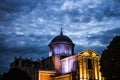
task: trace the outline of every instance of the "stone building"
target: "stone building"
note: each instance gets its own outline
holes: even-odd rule
[[[26,57],[26,59],[19,57],[20,58],[15,57],[14,60],[15,61],[10,64],[10,69],[14,68],[18,68],[28,73],[29,76],[32,76],[35,72],[39,70],[40,64],[39,59],[38,61],[34,61],[31,59],[27,59]]]
[[[28,74],[31,74],[32,80],[103,80],[103,78],[101,76],[100,67],[100,63],[99,61],[101,56],[94,51],[92,50],[88,50],[81,52],[76,53],[78,54],[74,54],[74,44],[70,38],[64,35],[63,34],[61,29],[60,35],[57,36],[52,39],[49,45],[49,57],[41,60],[42,61],[34,62],[30,62],[33,64],[26,64],[27,66],[29,65],[29,67],[24,68],[24,66],[22,65],[20,65],[21,64],[20,61],[18,66],[18,63],[16,66],[17,68],[19,65],[19,68],[25,71],[27,70]],[[16,60],[11,64],[11,68],[15,67],[15,65],[14,66]],[[26,63],[27,63],[27,61],[23,62]],[[28,71],[31,70],[32,70],[32,72]]]

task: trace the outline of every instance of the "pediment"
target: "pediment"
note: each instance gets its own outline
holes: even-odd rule
[[[101,56],[99,54],[92,50],[87,50],[82,52],[81,51],[80,55],[89,56]]]

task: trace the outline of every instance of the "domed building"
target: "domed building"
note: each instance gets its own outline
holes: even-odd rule
[[[47,58],[43,58],[43,59],[39,61],[39,63],[37,61],[37,64],[33,63],[35,64],[32,63],[28,66],[23,67],[22,64],[23,62],[17,62],[19,66],[15,66],[15,61],[11,64],[11,68],[12,68],[16,67],[21,69],[22,66],[22,69],[22,70],[26,71],[30,74],[32,74],[32,80],[105,80],[101,77],[100,66],[99,67],[100,62],[99,61],[101,57],[99,54],[92,50],[88,50],[81,52],[75,53],[74,55],[74,48],[75,46],[72,40],[67,36],[63,34],[62,29],[59,35],[53,38],[49,44],[49,56]],[[24,61],[24,66],[29,64]],[[16,60],[19,61],[23,61],[23,60]],[[34,67],[37,65],[37,67],[38,68]],[[33,71],[28,71],[30,70],[32,70]]]
[[[69,56],[74,54],[74,44],[70,38],[64,35],[63,36],[62,28],[61,31],[60,35],[57,36],[52,39],[49,45],[49,56],[55,55],[55,54],[63,56]]]

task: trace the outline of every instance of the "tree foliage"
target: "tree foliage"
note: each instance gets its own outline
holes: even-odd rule
[[[2,80],[31,80],[29,76],[28,77],[27,73],[19,69],[15,68],[14,68],[12,69],[11,69],[6,73],[2,76]]]
[[[120,69],[119,71],[120,67],[120,36],[116,36],[116,37],[112,39],[114,40],[112,40],[107,48],[107,49],[104,50],[101,57],[100,63],[101,69],[100,69],[102,73],[102,76],[106,78],[106,80],[120,80]]]

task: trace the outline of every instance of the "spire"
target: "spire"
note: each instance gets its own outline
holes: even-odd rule
[[[61,29],[60,35],[63,35],[62,28]]]

